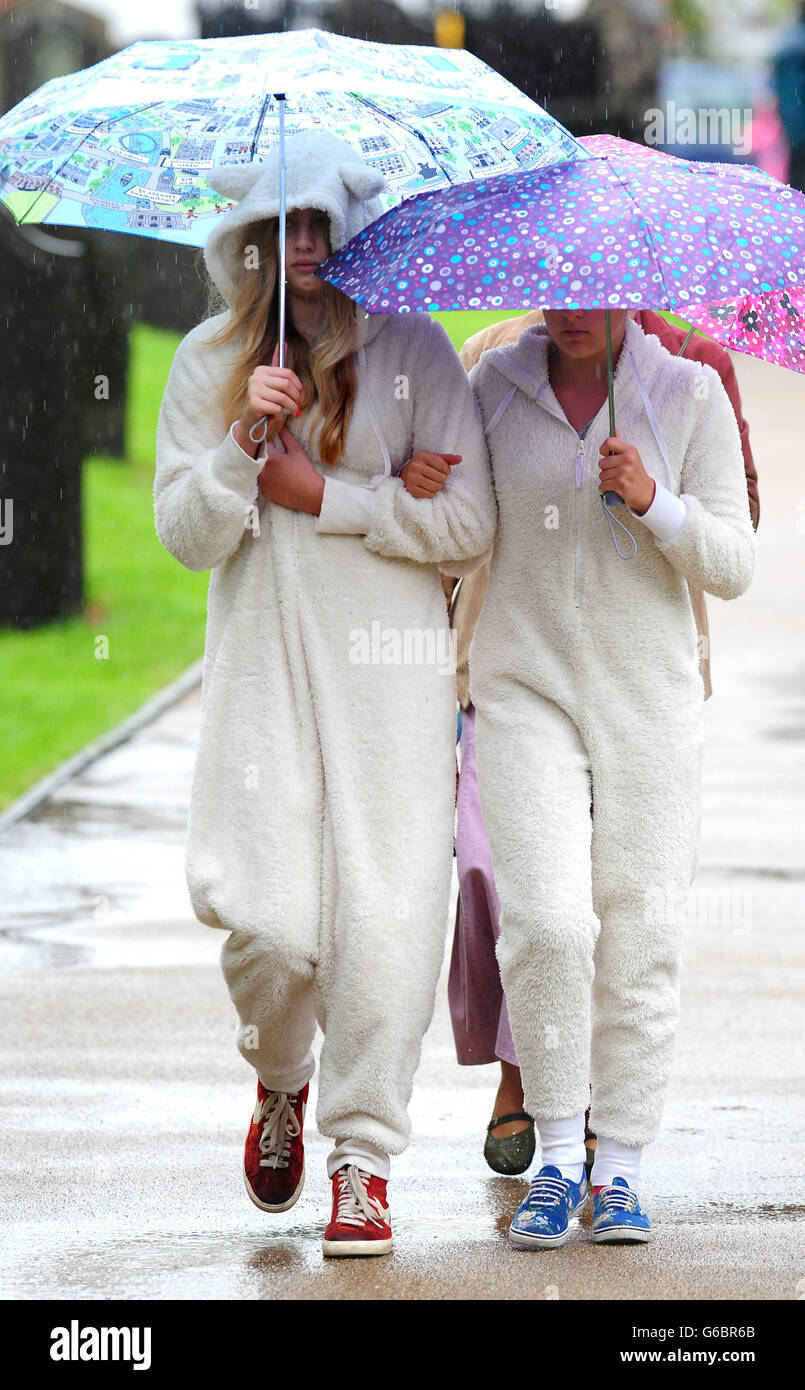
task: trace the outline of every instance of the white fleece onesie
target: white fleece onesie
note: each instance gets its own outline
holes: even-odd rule
[[[632,559],[618,557],[598,490],[599,447],[609,433],[606,403],[581,442],[547,381],[548,331],[529,328],[517,342],[486,352],[469,375],[485,420],[499,513],[489,586],[469,655],[470,693],[475,706],[479,791],[501,906],[499,962],[524,1084],[525,1110],[542,1119],[561,1119],[585,1111],[592,1077],[592,1130],[633,1147],[652,1141],[659,1125],[677,1021],[680,918],[695,867],[699,822],[703,690],[697,664],[695,627],[686,581],[724,599],[742,594],[752,577],[755,547],[735,416],[717,374],[707,366],[674,357],[630,320],[615,374],[616,425],[658,483],[656,503],[641,521],[624,506],[611,508],[638,544]],[[638,382],[639,376],[668,456],[670,479]],[[632,549],[627,535],[615,526],[624,555]]]
[[[444,330],[425,315],[367,317],[358,310],[358,385],[343,458],[332,468],[321,463],[308,415],[287,422],[326,481],[321,517],[277,506],[258,493],[257,476],[263,464],[240,449],[221,410],[218,389],[240,344],[207,345],[224,316],[203,322],[183,339],[174,358],[158,421],[155,524],[163,545],[191,570],[211,569],[202,692],[202,723],[191,797],[185,865],[191,900],[200,921],[231,932],[222,949],[223,970],[240,1018],[237,1045],[267,1084],[279,1077],[300,1087],[312,1073],[311,1043],[317,1019],[324,1031],[317,1122],[322,1133],[398,1153],[408,1140],[407,1103],[433,1003],[446,935],[452,858],[455,721],[455,674],[432,653],[447,653],[447,621],[437,562],[483,553],[494,535],[495,506],[480,416],[465,374]],[[418,447],[462,454],[440,495],[431,500],[412,497],[397,474]],[[394,660],[395,643],[379,648],[371,639],[373,622],[383,634],[415,630],[440,640]],[[364,536],[343,532],[339,498],[371,500],[372,526]],[[239,272],[234,248],[225,270],[207,257],[220,283]],[[297,176],[295,206],[322,205]],[[265,200],[254,215],[271,215]]]

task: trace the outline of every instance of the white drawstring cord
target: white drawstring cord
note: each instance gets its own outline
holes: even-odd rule
[[[666,472],[668,489],[673,491],[670,466],[668,455],[661,429],[632,352],[630,349],[629,358],[635,380],[642,398],[647,417],[662,457]]]

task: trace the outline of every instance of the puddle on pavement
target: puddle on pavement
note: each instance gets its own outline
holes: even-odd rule
[[[714,1222],[723,1223],[792,1222],[800,1220],[805,1211],[805,1206],[786,1204],[762,1203],[752,1206],[740,1206],[726,1202],[715,1201],[711,1203],[680,1206],[676,1207],[673,1199],[668,1200],[667,1219],[678,1226],[695,1225],[713,1226]],[[654,1202],[655,1213],[660,1203]]]
[[[90,835],[98,831],[105,832],[110,826],[114,826],[116,839],[124,834],[175,831],[178,837],[183,837],[187,820],[185,808],[172,814],[169,810],[156,810],[129,803],[117,804],[112,802],[75,799],[71,800],[46,801],[30,813],[28,819],[34,823],[51,825],[71,835]]]
[[[88,963],[91,957],[90,950],[77,944],[60,941],[51,941],[12,929],[1,929],[0,934],[0,967],[5,972],[71,967]]]

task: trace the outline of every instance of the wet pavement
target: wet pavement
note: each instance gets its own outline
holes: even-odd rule
[[[253,1102],[252,1074],[234,1048],[234,1016],[217,964],[222,935],[192,921],[183,877],[183,837],[198,718],[197,690],[54,791],[47,801],[0,834],[0,1042],[5,1159],[0,1176],[4,1237],[0,1265],[0,1296],[8,1298],[283,1299],[796,1299],[805,1297],[801,1016],[805,950],[805,481],[801,471],[802,381],[777,369],[737,359],[761,480],[760,558],[754,589],[735,604],[710,603],[715,695],[707,708],[708,744],[700,866],[687,924],[681,1025],[663,1133],[645,1155],[642,1195],[655,1224],[651,1247],[595,1247],[583,1223],[560,1252],[522,1252],[509,1249],[504,1233],[526,1183],[492,1175],[480,1154],[495,1087],[495,1068],[459,1068],[454,1061],[444,975],[411,1106],[415,1139],[394,1165],[390,1187],[396,1248],[388,1259],[324,1263],[319,1248],[329,1195],[323,1166],[329,1143],[309,1127],[307,1184],[298,1205],[281,1216],[263,1215],[246,1199],[240,1171],[242,1142]]]

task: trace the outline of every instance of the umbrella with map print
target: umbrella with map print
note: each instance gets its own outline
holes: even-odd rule
[[[467,51],[360,41],[311,29],[243,37],[138,42],[86,70],[51,80],[0,118],[0,199],[18,222],[105,228],[199,247],[232,204],[209,186],[206,176],[213,166],[259,162],[278,141],[282,106],[286,134],[319,127],[346,140],[387,179],[386,208],[413,194],[485,177],[589,156],[581,144],[541,107]]]

